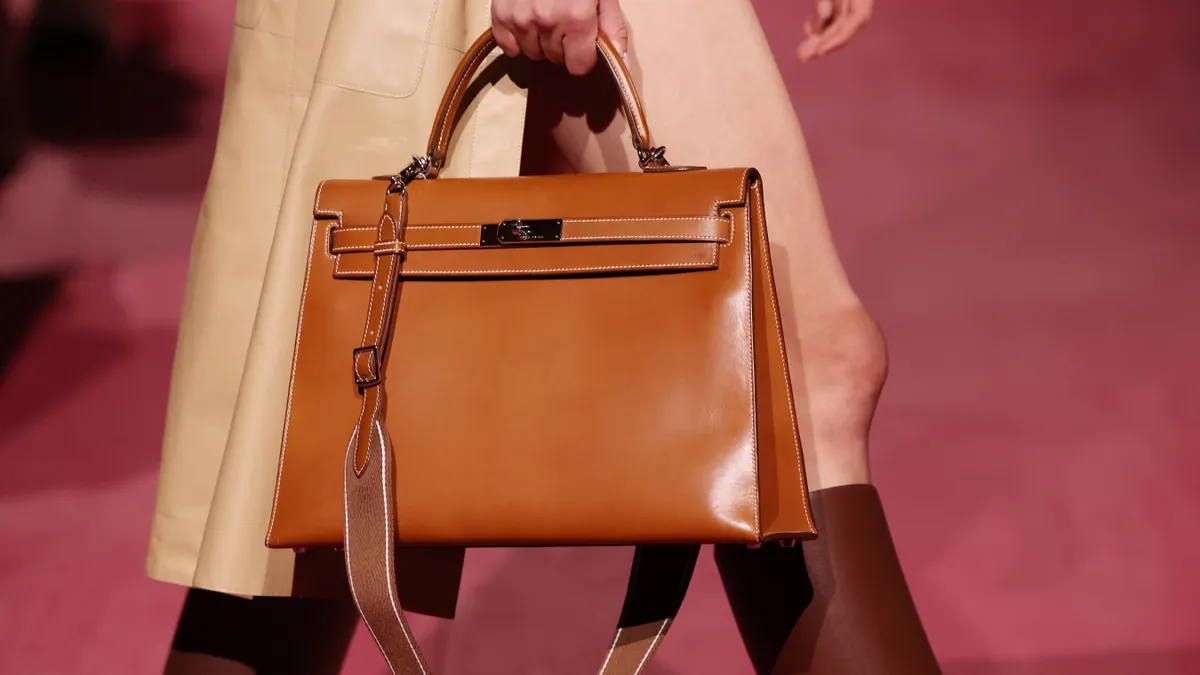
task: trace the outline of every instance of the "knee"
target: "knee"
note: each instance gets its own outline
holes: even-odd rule
[[[858,306],[838,311],[831,317],[825,331],[826,343],[820,348],[824,372],[822,377],[828,386],[842,390],[843,395],[871,401],[872,406],[882,390],[888,374],[888,352],[885,337],[880,327],[863,306]]]
[[[857,389],[874,400],[878,397],[886,381],[888,372],[888,351],[884,333],[878,324],[865,309],[860,307],[857,311],[854,319],[846,329],[845,339],[847,347],[843,361],[844,374],[849,382]]]
[[[801,358],[808,403],[813,413],[815,431],[822,436],[836,435],[840,437],[848,434],[854,438],[865,437],[874,414],[875,408],[888,374],[888,352],[885,337],[879,326],[861,304],[828,313],[821,319],[814,322],[801,338]]]

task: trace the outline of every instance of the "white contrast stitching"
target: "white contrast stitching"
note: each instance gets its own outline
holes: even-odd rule
[[[769,300],[775,325],[784,374],[789,413],[791,417],[791,427],[796,454],[798,472],[802,490],[807,491],[801,450],[801,446],[790,378],[790,371],[786,356],[783,334],[780,321],[765,223],[765,204],[761,188],[755,191],[755,200],[759,208],[759,223],[757,227],[760,235],[760,243],[764,260],[765,271],[771,293]],[[806,500],[802,500],[806,521],[810,528],[816,530]]]
[[[744,251],[746,287],[747,317],[745,332],[749,354],[748,384],[751,417],[753,450],[752,457],[755,484],[753,506],[756,538],[761,539],[760,498],[760,480],[757,403],[756,391],[757,385],[753,331],[754,323],[753,292],[752,243],[749,224],[748,222],[743,236],[745,250]],[[748,221],[750,217],[745,208],[742,212]]]
[[[492,274],[541,273],[576,272],[650,269],[665,268],[680,268],[711,267],[716,265],[718,248],[713,244],[713,254],[708,262],[693,262],[626,265],[529,269],[483,269],[461,270],[402,270],[402,276],[412,276],[438,274],[458,274],[469,275]]]
[[[660,627],[650,645],[644,654],[642,659],[631,675],[639,675],[649,660],[656,650],[658,644],[671,623],[671,619],[665,619],[660,622]]]
[[[631,132],[638,134],[637,145],[641,146],[651,142],[650,134],[645,122],[644,115],[639,99],[631,92],[631,83],[627,81],[627,71],[612,59],[606,50],[600,50],[608,64],[613,76],[622,92],[625,103],[629,108],[628,114]]]
[[[314,223],[310,243],[310,253],[300,305],[298,328],[295,340],[291,375],[275,492],[267,536],[272,537],[278,511],[280,488],[284,471],[294,394],[295,373],[297,369],[308,293],[312,271],[312,248],[315,244],[318,224]],[[550,269],[480,270],[401,270],[401,276],[420,276],[444,274],[463,274],[467,275],[573,272],[675,268],[701,268],[716,265],[719,249],[714,245],[711,262],[699,262],[559,268]],[[330,223],[326,229],[326,237],[331,237],[334,226],[343,231],[367,231],[375,229],[370,227],[349,227],[341,226],[344,211],[340,209],[329,209],[321,208],[323,192],[328,181],[320,181],[316,195],[314,213],[319,216],[335,216],[338,220]],[[342,270],[337,267],[341,256],[335,256],[335,274],[372,274],[372,270]],[[407,229],[478,228],[471,225],[454,226],[411,226]],[[740,190],[744,200],[746,185],[752,170],[743,171]],[[734,204],[737,200],[723,200],[717,197],[713,202],[714,213],[723,204]],[[757,437],[755,437],[755,471],[757,476]],[[758,499],[756,494],[755,503],[756,528],[758,521]],[[656,218],[625,218],[619,220],[652,220]],[[574,222],[585,222],[598,219],[578,219]],[[811,527],[811,517],[806,507],[806,514]],[[326,245],[324,250],[328,257],[330,245]],[[800,462],[799,445],[797,438],[797,455]],[[718,216],[730,220],[733,226],[732,217]],[[747,264],[749,267],[749,251],[747,251]],[[373,302],[374,288],[369,303]],[[753,409],[753,389],[751,404]]]
[[[478,69],[480,64],[496,47],[495,39],[489,40],[490,45],[482,45],[477,54],[473,56],[463,72],[462,76],[455,84],[454,91],[451,97],[449,106],[446,111],[446,116],[442,119],[443,125],[439,132],[437,142],[433,150],[437,155],[441,155],[443,160],[448,152],[447,136],[451,131],[456,122],[453,114],[455,109],[461,106],[461,102],[467,87]]]
[[[277,512],[280,489],[283,475],[293,401],[295,377],[299,356],[299,349],[303,327],[304,315],[312,269],[312,250],[316,244],[316,237],[320,221],[315,220],[310,237],[310,252],[300,304],[298,327],[295,340],[290,380],[289,381],[287,402],[276,484],[267,536],[268,540],[272,537]]]
[[[565,236],[558,240],[562,242],[579,241],[607,241],[616,242],[649,240],[673,243],[727,243],[728,239],[712,236],[698,236],[666,234],[658,235],[573,236]],[[446,241],[435,243],[413,244],[407,244],[407,249],[428,250],[452,250],[490,248],[481,246],[475,238],[468,240]],[[357,246],[348,246],[333,249],[334,253],[338,255],[344,254],[367,253],[373,252],[372,248]],[[533,244],[533,248],[543,248],[552,249],[555,245],[551,242],[540,246]]]
[[[598,223],[609,222],[613,223],[636,222],[676,221],[680,222],[697,221],[720,221],[724,219],[719,216],[688,216],[684,217],[623,217],[601,218],[562,218],[563,224],[574,223]],[[482,225],[464,224],[449,224],[445,225],[411,225],[406,229],[455,229],[468,228],[477,229]]]
[[[354,581],[354,576],[350,571],[351,567],[349,558],[352,545],[348,517],[349,507],[348,503],[349,495],[348,484],[350,479],[348,472],[355,469],[354,449],[357,444],[358,430],[357,425],[348,444],[344,469],[343,498],[343,546],[345,563],[347,570],[347,580],[356,606],[361,611],[362,604],[359,599]],[[386,653],[382,643],[369,623],[364,621],[370,634],[381,651]],[[366,399],[364,397],[360,417],[365,414]],[[357,474],[354,480],[359,480]]]
[[[752,169],[746,169],[742,173],[738,194],[730,198],[715,197],[712,204],[712,211],[715,215],[722,205],[735,205],[740,201],[745,199],[747,182],[751,173],[757,173]],[[320,209],[321,197],[327,181],[322,181],[318,186],[316,202],[317,207],[314,212],[318,215],[335,216],[340,216],[344,213],[340,210]],[[473,225],[424,225],[422,226],[409,226],[409,229],[417,229],[455,227],[478,227]],[[652,220],[656,217],[633,217],[635,218],[605,219],[617,221]],[[702,219],[711,218],[715,216],[698,216],[693,218]],[[590,219],[574,219],[575,222],[586,222]]]
[[[382,422],[376,413],[372,418],[372,426],[380,441],[381,490],[384,498],[385,524],[385,543],[384,547],[385,567],[389,598],[394,614],[401,628],[401,632],[416,658],[417,665],[423,675],[428,675],[423,661],[420,657],[398,603],[398,591],[396,587],[394,558],[395,524],[389,506],[389,497],[394,494],[387,484],[390,470],[387,460],[387,453]],[[383,396],[377,395],[377,411],[382,404]]]
[[[375,344],[379,344],[383,338],[382,334],[385,322],[395,300],[396,281],[395,276],[397,259],[395,255],[387,255],[386,260],[386,265],[385,269],[386,275],[383,287],[383,297],[384,303],[381,309],[380,315],[375,332]],[[403,237],[395,220],[389,214],[385,217],[392,223],[391,239],[395,240]],[[383,364],[377,361],[376,368],[382,370]],[[402,203],[400,207],[402,218],[404,207]]]
[[[635,222],[676,222],[705,221],[719,222],[724,219],[719,216],[687,216],[683,217],[624,217],[563,219],[563,224],[572,223],[612,223]]]
[[[729,236],[676,233],[648,234],[630,234],[615,233],[600,235],[569,235],[561,237],[558,241],[645,241],[716,242],[727,244],[730,240]],[[693,221],[718,223],[731,220],[727,217],[681,217],[670,218],[571,219],[563,221],[564,225],[580,223],[596,224],[601,223],[651,222],[658,221],[686,222]],[[409,244],[409,249],[431,249],[469,247],[476,248],[481,246],[474,236],[466,239],[458,239],[433,243]],[[330,252],[335,255],[370,252],[374,249],[368,244],[345,244],[340,246],[329,245]],[[409,226],[405,230],[469,230],[475,233],[480,231],[482,225],[441,225],[439,226]],[[337,232],[374,231],[374,228],[358,227],[340,227]]]
[[[673,233],[669,234],[645,235],[622,235],[566,236],[561,237],[560,241],[573,241],[596,240],[612,241],[635,240],[689,241],[702,242],[724,242],[728,240],[718,236],[678,234]]]
[[[333,225],[326,228],[326,232],[323,241],[322,251],[328,260],[334,261],[335,269],[338,261],[336,253],[333,246],[333,233],[337,223],[336,221],[330,224]],[[318,221],[314,221],[314,230],[317,225]]]
[[[466,248],[481,248],[477,240],[472,239],[464,241],[463,240],[424,244],[407,244],[408,249],[433,249],[460,250]]]
[[[745,203],[746,199],[746,185],[751,172],[757,172],[752,168],[743,170],[738,196],[733,199],[727,199],[723,200],[719,198],[714,198],[713,207],[714,212],[719,212],[720,206],[734,206],[740,203]]]
[[[371,325],[369,319],[372,313],[374,300],[376,294],[375,281],[381,277],[379,271],[380,265],[385,263],[382,257],[374,257],[375,263],[373,272],[372,283],[367,310],[367,316],[368,320],[364,324],[364,329],[362,339],[360,344],[367,344],[367,335],[369,334]],[[384,219],[389,218],[385,206],[385,210],[377,231],[382,229]],[[379,343],[377,338],[375,344]]]
[[[314,209],[315,215],[336,216],[340,218],[342,215],[342,210],[330,210],[321,208],[321,204],[323,191],[326,185],[330,181],[326,180],[327,181],[321,181],[318,187],[315,202]]]
[[[604,675],[605,670],[612,658],[621,634],[619,627],[614,636],[613,642],[599,671],[599,675]]]

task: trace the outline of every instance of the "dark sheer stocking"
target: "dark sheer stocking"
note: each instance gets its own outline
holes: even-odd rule
[[[907,586],[876,490],[870,485],[851,485],[818,491],[813,494],[814,514],[820,534],[818,540],[792,548],[769,546],[754,550],[736,546],[717,546],[716,560],[740,630],[757,672],[763,675],[939,675],[940,671]]]
[[[288,598],[241,598],[192,588],[188,593],[163,675],[336,675],[340,671],[359,617],[352,604],[327,600]]]

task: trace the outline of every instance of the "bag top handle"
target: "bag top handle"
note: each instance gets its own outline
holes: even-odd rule
[[[490,28],[480,36],[463,57],[442,99],[428,143],[426,176],[433,177],[446,161],[449,143],[468,86],[485,59],[498,46]],[[665,148],[653,146],[643,107],[624,62],[607,36],[599,32],[597,39],[597,51],[605,62],[620,91],[624,111],[630,126],[632,142],[642,169],[662,169],[670,166],[664,156]]]

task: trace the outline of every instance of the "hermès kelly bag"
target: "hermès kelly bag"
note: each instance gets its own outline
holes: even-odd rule
[[[310,255],[303,290],[275,503],[268,539],[269,547],[343,547],[351,589],[365,621],[397,674],[427,672],[400,610],[395,581],[395,546],[637,545],[628,596],[603,674],[638,673],[655,650],[683,599],[700,544],[787,542],[814,536],[764,218],[762,183],[756,170],[672,167],[651,143],[643,110],[622,61],[604,37],[598,49],[618,84],[643,173],[476,179],[436,179],[469,81],[496,43],[488,32],[467,53],[445,94],[425,155],[392,178],[324,181],[316,193]]]

